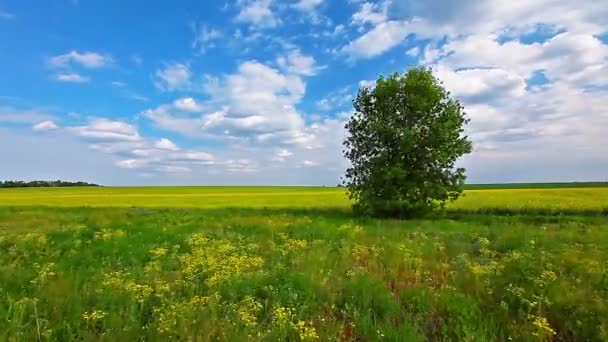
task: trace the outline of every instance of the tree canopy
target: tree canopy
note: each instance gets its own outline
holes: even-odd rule
[[[362,87],[353,103],[355,112],[346,125],[347,137],[344,143],[344,155],[352,162],[343,179],[344,185],[348,187],[350,197],[355,201],[354,208],[357,212],[377,216],[396,216],[405,217],[423,214],[438,208],[443,208],[447,202],[455,200],[460,195],[466,178],[464,169],[455,167],[456,160],[472,151],[472,143],[464,133],[464,126],[469,122],[463,107],[443,86],[429,68],[411,68],[406,74],[396,73],[388,77],[379,76],[374,87]]]
[[[95,187],[100,185],[80,181],[74,182],[57,180],[55,181],[47,181],[37,180],[25,182],[26,181],[10,180],[0,181],[0,188],[11,188],[34,187],[91,187],[91,186]]]

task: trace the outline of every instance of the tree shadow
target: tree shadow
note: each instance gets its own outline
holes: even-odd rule
[[[403,221],[432,221],[449,220],[463,222],[488,223],[519,221],[529,223],[555,223],[571,221],[586,222],[606,221],[608,214],[608,209],[592,210],[574,210],[536,209],[532,208],[518,209],[496,208],[471,210],[457,209],[452,209],[415,218],[373,217],[357,215],[348,207],[251,207],[198,208],[197,207],[181,208],[149,207],[64,207],[39,206],[13,206],[9,207],[0,207],[0,222],[15,215],[28,216],[42,218],[47,211],[56,214],[76,215],[80,217],[93,216],[98,216],[106,212],[113,215],[125,215],[129,217],[142,217],[154,215],[172,215],[218,217],[262,217],[284,216],[296,218],[301,217],[307,217],[327,220],[364,222]]]

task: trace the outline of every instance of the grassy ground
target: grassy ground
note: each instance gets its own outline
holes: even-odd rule
[[[356,219],[347,212],[344,194],[332,188],[104,188],[100,189],[21,189],[0,191],[0,341],[43,340],[65,341],[80,340],[128,341],[133,340],[309,341],[318,340],[369,341],[465,340],[478,341],[608,340],[608,217],[598,214],[606,205],[606,189],[594,189],[470,191],[442,218],[408,221]],[[481,208],[509,209],[514,215],[471,214]],[[563,215],[550,215],[557,202]]]

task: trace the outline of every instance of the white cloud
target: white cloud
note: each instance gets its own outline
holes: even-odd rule
[[[305,55],[302,54],[300,50],[296,49],[288,53],[286,57],[280,56],[282,57],[277,58],[277,63],[280,68],[290,73],[306,76],[313,76],[317,74],[319,70],[323,69],[324,67],[317,66],[314,57]]]
[[[291,139],[298,135],[304,127],[304,121],[294,106],[301,100],[305,92],[305,84],[298,75],[282,74],[277,70],[255,61],[249,61],[241,64],[237,73],[225,76],[221,79],[210,79],[206,88],[213,101],[221,106],[217,110],[203,117],[203,129],[208,132],[223,133],[227,131],[240,137],[257,137],[257,139],[266,140],[270,138]]]
[[[377,25],[384,22],[388,19],[386,11],[388,6],[388,1],[381,4],[367,2],[363,2],[360,6],[359,10],[352,15],[352,21],[354,24],[361,25],[368,23],[375,25]]]
[[[289,157],[293,156],[293,153],[286,149],[280,149],[276,150],[272,159],[274,161],[282,162],[286,161]]]
[[[160,89],[166,91],[173,91],[187,87],[190,83],[191,76],[191,72],[189,66],[185,64],[177,63],[167,65],[162,69],[157,71],[155,75],[156,79],[155,82],[155,86]]]
[[[86,126],[70,126],[61,131],[79,138],[89,144],[89,148],[94,151],[113,156],[115,160],[114,164],[121,169],[127,169],[156,174],[163,173],[188,172],[194,168],[208,167],[215,164],[215,157],[208,152],[192,149],[182,149],[166,137],[155,141],[144,138],[140,135],[136,126],[125,122],[102,118],[92,119]],[[39,124],[41,130],[54,130],[52,122]]]
[[[420,48],[417,46],[411,48],[406,51],[406,54],[413,57],[417,57],[420,53]]]
[[[171,140],[164,138],[163,138],[156,142],[154,146],[159,149],[164,150],[176,151],[179,150],[179,147],[172,142]]]
[[[90,79],[88,76],[84,76],[77,73],[61,73],[63,74],[58,74],[54,77],[57,81],[73,83],[86,83],[90,81]]]
[[[292,6],[296,9],[305,12],[311,12],[313,11],[320,5],[325,1],[323,0],[299,0]]]
[[[376,84],[376,80],[361,80],[359,83],[359,87],[361,87],[374,88]]]
[[[583,0],[576,2],[565,0],[511,1],[492,0],[486,1],[477,1],[469,0],[456,2],[449,0],[416,1],[415,2],[393,1],[391,11],[395,16],[399,16],[405,21],[410,21],[414,18],[423,18],[428,24],[423,27],[419,27],[419,34],[428,36],[445,35],[453,36],[462,35],[497,33],[509,31],[517,34],[529,31],[539,23],[560,28],[565,28],[572,32],[598,34],[605,32],[608,21],[608,7],[604,3],[593,0]]]
[[[80,52],[73,50],[65,54],[52,57],[49,60],[49,64],[54,67],[61,68],[65,68],[77,64],[87,68],[100,68],[112,63],[113,61],[112,57],[107,55],[103,55],[98,53],[92,52]]]
[[[577,2],[554,0],[547,0],[523,2],[519,1],[513,2],[495,0],[487,1],[474,1],[470,0],[457,2],[449,0],[434,0],[430,1],[384,1],[389,12],[382,12],[380,5],[362,4],[353,21],[357,23],[374,23],[374,27],[342,48],[342,51],[357,59],[375,57],[398,45],[411,33],[420,38],[440,38],[446,36],[451,39],[471,35],[505,35],[516,36],[536,30],[539,26],[550,27],[555,31],[564,30],[574,34],[595,35],[605,33],[608,25],[608,7],[595,0],[584,0]],[[391,13],[390,17],[383,20],[381,13]]]
[[[379,24],[362,36],[352,41],[347,45],[342,48],[342,51],[355,59],[363,59],[375,57],[387,51],[402,42],[411,32],[408,30],[409,24],[401,21],[387,21]]]
[[[516,98],[525,95],[526,91],[526,83],[525,78],[519,75],[511,73],[502,69],[492,68],[478,68],[464,69],[455,71],[441,66],[439,66],[435,71],[437,77],[443,81],[446,87],[452,91],[456,96],[469,98],[476,97],[485,102],[502,97]]]
[[[352,107],[351,104],[352,101],[356,92],[353,87],[347,86],[331,92],[327,94],[327,96],[316,102],[316,106],[319,110],[324,112],[333,111],[344,110],[348,107]]]
[[[598,85],[608,83],[608,78],[602,76],[608,72],[608,46],[592,35],[565,32],[555,36],[545,42],[526,44],[513,40],[504,43],[500,43],[497,36],[493,35],[482,36],[474,35],[453,40],[439,48],[427,47],[425,63],[440,63],[452,69],[468,68],[472,66],[488,68],[500,68],[516,74],[526,79],[530,77],[534,72],[542,70],[549,80],[558,81],[573,82],[582,86],[592,84]]]
[[[215,42],[223,37],[222,32],[214,28],[210,28],[206,25],[202,25],[198,26],[196,23],[191,26],[194,32],[194,38],[192,44],[192,48],[196,49],[202,53],[211,48],[215,48]]]
[[[141,141],[142,139],[138,132],[137,128],[133,125],[120,121],[115,121],[103,118],[93,119],[88,125],[82,126],[69,127],[68,130],[80,137],[90,140],[104,142],[102,141],[119,142],[134,142]]]
[[[129,93],[129,95],[128,96],[133,99],[142,102],[148,102],[149,100],[149,98],[145,96],[139,94],[133,93]]]
[[[142,116],[152,121],[157,126],[166,130],[183,134],[188,136],[195,137],[200,136],[202,133],[203,120],[201,116],[194,117],[189,115],[183,115],[172,105],[160,105],[158,107],[146,110],[141,113]]]
[[[111,84],[112,86],[117,87],[125,87],[126,85],[127,84],[121,81],[112,81]]]
[[[175,108],[179,110],[190,112],[199,112],[203,110],[203,106],[201,104],[197,103],[197,101],[192,98],[180,98],[176,100],[175,99],[174,104]]]
[[[227,170],[231,172],[252,172],[256,171],[257,167],[257,165],[255,162],[248,159],[240,159],[236,160],[228,160],[223,164],[225,165]]]
[[[142,160],[132,159],[129,159],[125,160],[121,160],[116,163],[116,165],[122,168],[129,169],[136,169],[141,168],[146,166],[146,163]]]
[[[33,126],[32,129],[35,131],[41,132],[42,131],[49,131],[53,130],[58,129],[58,126],[52,121],[43,121]]]
[[[302,164],[305,166],[310,167],[319,166],[319,163],[314,161],[306,160],[304,160]]]
[[[236,22],[245,22],[260,27],[276,27],[280,21],[276,17],[271,8],[272,0],[252,0],[250,1],[246,1],[240,11],[236,18]]]

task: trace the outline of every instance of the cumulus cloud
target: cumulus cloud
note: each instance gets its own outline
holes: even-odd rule
[[[191,75],[192,75],[190,68],[188,65],[180,63],[167,64],[163,69],[158,70],[155,74],[155,81],[154,83],[156,87],[164,91],[173,91],[185,88],[190,84]]]
[[[212,166],[217,162],[214,155],[208,152],[195,149],[183,149],[167,138],[156,140],[149,139],[140,135],[138,128],[134,125],[126,122],[104,118],[96,118],[90,120],[87,125],[77,126],[68,126],[61,130],[63,136],[71,136],[77,138],[87,144],[91,150],[111,156],[115,159],[114,164],[119,168],[149,173],[187,173],[195,168],[203,168]],[[57,125],[50,121],[44,121],[32,127],[36,131],[50,131],[58,129]]]
[[[342,48],[342,52],[343,52],[356,59],[364,59],[377,56],[387,51],[403,41],[411,32],[408,30],[409,26],[408,22],[396,21],[387,21],[380,23],[365,34],[354,40]]]
[[[103,118],[94,119],[87,124],[89,125],[69,127],[68,130],[79,136],[88,140],[99,141],[132,142],[141,141],[142,139],[137,129],[134,125],[120,121],[116,121]]]
[[[302,54],[299,49],[295,49],[290,52],[285,56],[281,56],[277,58],[277,63],[280,68],[290,73],[297,74],[305,76],[313,76],[317,74],[320,70],[325,68],[321,66],[317,66],[314,57]]]
[[[195,100],[192,98],[181,98],[174,101],[174,105],[176,109],[189,112],[199,112],[203,110],[203,106]]]
[[[113,60],[111,56],[107,55],[103,55],[99,53],[86,51],[81,53],[75,50],[73,50],[65,54],[54,56],[49,59],[49,64],[54,67],[60,68],[64,68],[72,66],[77,65],[92,69],[96,68],[100,68],[112,63]]]
[[[299,11],[309,12],[313,11],[325,1],[323,0],[299,0],[292,6],[296,9],[301,10]]]
[[[293,156],[293,153],[286,149],[280,149],[276,150],[272,159],[274,161],[282,162],[286,161],[289,157]]]
[[[211,136],[228,138],[254,140],[259,142],[270,141],[294,142],[304,140],[304,120],[295,107],[305,93],[305,84],[298,75],[282,73],[278,70],[256,61],[248,61],[241,64],[236,73],[208,79],[205,89],[211,99],[207,104],[198,104],[193,101],[181,99],[170,105],[165,104],[143,112],[141,115],[151,120],[159,127],[191,136],[207,137]],[[201,109],[207,107],[206,112],[193,115],[194,109]]]
[[[55,78],[57,81],[73,83],[86,83],[90,81],[90,79],[88,76],[84,76],[77,73],[63,73],[55,75]]]
[[[217,29],[208,27],[209,26],[202,24],[201,26],[195,23],[191,26],[194,32],[194,38],[192,44],[192,48],[197,50],[202,53],[211,48],[215,48],[215,42],[223,37],[222,32]]]
[[[523,3],[494,0],[488,1],[477,1],[469,0],[456,2],[447,0],[434,0],[430,1],[386,1],[380,4],[362,3],[360,10],[353,15],[352,21],[359,24],[368,23],[373,24],[373,28],[350,42],[342,48],[343,52],[356,59],[365,59],[375,57],[397,46],[411,34],[421,38],[438,38],[446,36],[452,38],[474,35],[504,34],[516,36],[536,30],[541,23],[545,27],[552,27],[555,31],[566,30],[575,34],[599,35],[605,32],[605,28],[608,23],[608,7],[594,0],[585,0],[578,2],[550,0],[530,1]],[[382,10],[383,3],[387,11]],[[384,16],[385,12],[392,14]]]
[[[327,96],[321,99],[316,102],[316,106],[320,111],[325,112],[333,111],[334,112],[343,111],[352,107],[353,96],[355,92],[354,87],[348,86],[339,89],[335,91],[328,93]]]
[[[231,172],[252,172],[256,171],[257,167],[257,165],[254,161],[247,159],[239,159],[237,160],[228,160],[224,162],[224,166],[225,165],[227,170]]]
[[[248,1],[241,1],[242,8],[240,10],[235,20],[238,22],[248,23],[258,27],[274,27],[278,25],[280,21],[275,15],[271,7],[272,0],[252,0]]]
[[[301,163],[305,166],[310,167],[319,166],[319,163],[314,161],[306,160],[305,160]]]
[[[164,138],[163,138],[156,142],[154,146],[159,149],[164,150],[176,151],[179,150],[179,147],[172,142],[171,140]]]
[[[58,126],[52,121],[44,121],[32,126],[32,130],[40,132],[45,131],[49,131],[53,130],[58,129]]]
[[[369,23],[375,25],[382,23],[387,21],[388,17],[386,12],[388,7],[389,2],[380,3],[363,2],[360,6],[359,10],[352,15],[352,21],[354,24],[361,25]]]

